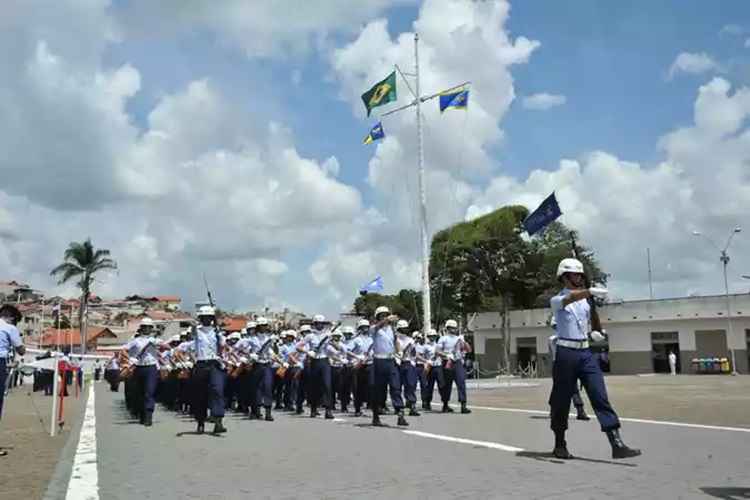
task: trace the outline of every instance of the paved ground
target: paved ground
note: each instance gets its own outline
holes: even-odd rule
[[[5,401],[2,419],[0,423],[0,447],[9,449],[9,455],[0,459],[0,499],[37,499],[42,497],[60,456],[61,452],[71,433],[76,431],[76,425],[69,425],[80,420],[80,411],[84,400],[67,397],[65,403],[65,418],[68,423],[58,435],[53,438],[49,436],[52,398],[43,396],[40,392],[30,393],[31,385],[24,385],[13,389]]]
[[[539,381],[537,386],[474,389],[470,394],[471,402],[482,408],[467,416],[432,414],[410,419],[411,425],[406,431],[395,427],[379,429],[370,427],[368,418],[341,417],[334,422],[279,414],[275,423],[257,422],[234,416],[228,418],[229,433],[220,437],[193,434],[194,424],[188,419],[159,410],[153,428],[148,429],[131,422],[123,408],[122,395],[109,393],[103,385],[97,386],[95,401],[99,498],[106,499],[145,498],[348,498],[355,497],[449,498],[750,498],[750,431],[750,402],[747,398],[750,377],[721,378],[717,377],[611,377],[608,381],[612,398],[623,416],[732,427],[723,429],[661,425],[655,423],[625,422],[624,434],[630,445],[644,448],[645,455],[628,461],[611,461],[607,441],[595,422],[572,422],[569,438],[571,451],[580,458],[566,463],[550,457],[551,436],[545,411],[548,381]],[[51,486],[49,498],[64,498],[65,483]],[[63,458],[59,470],[69,469],[70,456]],[[724,401],[729,411],[715,404]],[[509,411],[496,408],[513,408],[527,411]],[[387,416],[388,423],[395,424],[395,417]]]

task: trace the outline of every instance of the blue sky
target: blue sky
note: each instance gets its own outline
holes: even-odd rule
[[[0,149],[15,160],[0,167],[33,171],[0,189],[0,231],[32,213],[47,225],[28,224],[0,254],[0,265],[15,269],[39,288],[54,287],[47,275],[68,240],[80,232],[118,251],[122,272],[101,293],[179,293],[191,299],[202,293],[193,269],[209,269],[233,308],[265,302],[333,312],[347,306],[358,286],[381,273],[389,291],[418,284],[417,228],[413,211],[416,187],[413,121],[408,114],[385,122],[387,140],[366,147],[360,143],[384,107],[366,120],[358,95],[389,73],[396,58],[410,65],[412,29],[421,22],[426,79],[447,87],[462,80],[473,80],[469,112],[426,113],[429,219],[432,230],[513,202],[533,207],[553,190],[558,191],[565,217],[598,251],[618,297],[639,298],[647,288],[639,256],[651,246],[659,296],[720,292],[715,258],[689,235],[691,230],[708,228],[719,239],[746,214],[750,199],[746,167],[750,153],[745,137],[750,89],[750,3],[697,1],[569,2],[515,1],[506,16],[506,2],[366,0],[354,11],[341,0],[297,4],[286,11],[274,2],[229,0],[208,8],[199,3],[128,1],[80,3],[62,0],[42,16],[34,4],[14,6],[0,44],[7,89],[0,93],[0,113],[19,118],[0,134]],[[81,214],[79,204],[62,204],[87,168],[97,170],[96,181],[84,185],[97,206]],[[746,288],[738,274],[750,272],[750,245],[738,237],[732,289]],[[539,94],[550,94],[563,104],[529,109]],[[52,167],[63,182],[58,190],[40,187]],[[62,161],[57,139],[71,138]],[[18,148],[30,141],[38,146],[29,156]]]

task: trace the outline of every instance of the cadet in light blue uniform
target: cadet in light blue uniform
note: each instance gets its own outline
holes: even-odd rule
[[[273,402],[273,380],[274,372],[272,368],[273,354],[273,347],[278,338],[270,332],[270,325],[268,319],[259,316],[256,320],[256,328],[254,339],[251,351],[257,357],[251,371],[250,385],[251,391],[251,418],[260,418],[260,405],[265,409],[265,421],[274,421],[271,411]]]
[[[309,400],[309,383],[311,379],[310,374],[310,364],[305,351],[298,348],[299,344],[295,345],[297,364],[295,374],[298,378],[298,386],[295,414],[302,414],[305,400]],[[309,324],[305,324],[299,326],[299,335],[303,339],[311,332],[311,328]]]
[[[133,405],[132,409],[139,418],[141,424],[147,427],[151,426],[153,422],[153,413],[155,409],[155,396],[159,379],[159,351],[161,347],[167,345],[162,341],[154,338],[155,326],[152,319],[147,317],[140,322],[138,329],[138,335],[124,346],[124,351],[130,358],[135,360],[135,369],[131,383],[133,384]]]
[[[417,363],[416,356],[417,345],[415,341],[411,336],[408,322],[404,320],[399,320],[397,324],[397,337],[398,349],[401,353],[401,357],[399,369],[400,380],[406,405],[409,410],[409,416],[421,416],[416,407],[416,389],[418,378],[416,364]]]
[[[7,374],[7,363],[9,356],[14,353],[24,356],[25,350],[20,333],[16,326],[22,316],[20,312],[17,308],[11,305],[3,305],[0,309],[0,418],[2,414],[5,391]],[[6,455],[7,451],[1,450],[0,456]]]
[[[456,385],[462,414],[467,414],[472,412],[467,407],[466,384],[466,375],[463,360],[464,353],[470,349],[463,337],[458,335],[458,323],[454,320],[447,320],[445,324],[445,330],[446,334],[439,339],[436,346],[436,353],[442,360],[444,383],[441,393],[443,405],[442,413],[452,413],[453,411],[449,404],[451,396],[453,381]]]
[[[110,388],[111,392],[118,392],[119,388],[120,378],[119,380],[120,370],[120,366],[118,356],[115,352],[105,366],[104,379],[110,384]]]
[[[340,381],[338,388],[339,399],[341,404],[341,409],[342,413],[348,413],[348,408],[352,398],[353,376],[352,360],[349,353],[353,345],[353,340],[354,328],[350,326],[343,326],[342,330],[344,337],[342,344],[344,354],[343,359],[343,365],[341,370]]]
[[[370,404],[373,413],[372,426],[382,426],[379,416],[381,408],[385,401],[388,389],[390,388],[392,404],[398,415],[397,423],[401,426],[408,426],[403,410],[404,406],[400,391],[400,383],[399,374],[394,356],[397,351],[396,341],[392,325],[398,318],[390,314],[390,310],[384,306],[376,308],[375,315],[375,324],[370,327],[369,333],[373,340],[373,347],[372,347],[374,362],[370,370],[370,385],[373,389]]]
[[[211,413],[211,419],[214,423],[213,434],[228,432],[223,425],[223,418],[225,414],[224,389],[226,375],[221,359],[221,355],[226,346],[226,341],[223,336],[215,327],[215,309],[210,306],[201,306],[197,314],[200,325],[195,329],[193,341],[185,344],[185,350],[191,352],[196,361],[193,370],[191,385],[193,396],[191,408],[197,423],[197,432],[203,434],[209,408]]]
[[[325,317],[321,315],[314,315],[312,329],[298,345],[298,350],[306,353],[310,363],[309,372],[309,381],[305,384],[308,391],[307,396],[311,406],[311,418],[318,416],[318,408],[322,405],[325,409],[325,419],[334,419],[332,411],[332,402],[333,396],[331,376],[331,368],[326,345],[331,339],[331,332],[325,331]]]
[[[250,414],[250,399],[251,401],[250,375],[251,369],[244,369],[238,378],[238,411],[245,414]],[[249,321],[246,326],[242,334],[242,339],[235,344],[235,350],[245,357],[249,357],[255,343],[255,332],[257,325],[255,321]],[[255,416],[250,417],[255,419]]]
[[[577,259],[563,259],[558,266],[557,276],[565,288],[550,301],[552,311],[555,316],[557,333],[556,352],[553,368],[553,386],[549,401],[551,409],[551,427],[555,435],[554,457],[564,459],[573,458],[566,447],[565,434],[567,429],[571,398],[576,391],[577,381],[581,380],[601,426],[601,430],[606,433],[612,447],[612,455],[615,459],[633,457],[641,454],[640,450],[628,448],[619,435],[620,422],[608,399],[603,376],[597,358],[590,350],[588,337],[590,330],[591,310],[588,300],[594,296],[606,297],[607,289],[595,288],[584,289],[585,279],[583,265]],[[591,332],[592,338],[602,337],[600,332]]]
[[[360,319],[357,324],[357,331],[358,335],[352,340],[349,352],[349,357],[354,361],[353,372],[353,380],[355,417],[362,416],[361,406],[371,399],[371,388],[369,384],[370,374],[371,368],[373,363],[372,358],[372,351],[373,341],[369,334],[370,324],[368,320],[364,319]]]
[[[298,362],[295,344],[296,334],[295,330],[286,330],[283,334],[284,344],[279,347],[279,352],[286,370],[283,380],[283,407],[285,411],[294,411],[299,387],[299,377],[298,372],[301,367]]]

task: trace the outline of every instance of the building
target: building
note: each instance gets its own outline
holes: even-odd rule
[[[750,295],[730,295],[732,335],[729,331],[726,296],[715,296],[633,301],[608,304],[599,308],[599,315],[609,341],[600,348],[608,353],[610,373],[617,374],[656,373],[669,371],[666,358],[670,350],[678,354],[678,368],[684,373],[693,373],[692,359],[697,358],[731,358],[730,348],[735,350],[736,368],[739,373],[748,373],[750,345]],[[551,313],[548,309],[510,311],[510,340],[511,366],[516,369],[536,360],[538,373],[549,376],[549,360],[548,339],[553,333],[548,324]],[[495,370],[501,357],[503,342],[500,326],[501,320],[499,313],[477,313],[469,324],[474,336],[475,350],[480,365],[486,370]]]
[[[47,349],[55,349],[59,346],[63,349],[66,347],[72,347],[72,352],[79,353],[81,344],[81,336],[78,328],[57,330],[52,328],[45,330],[39,342],[41,347]],[[95,351],[100,343],[107,339],[117,338],[117,335],[107,326],[88,326],[86,339],[87,351]]]

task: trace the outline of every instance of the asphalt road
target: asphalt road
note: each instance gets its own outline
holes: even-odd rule
[[[275,423],[252,421],[235,415],[227,418],[229,433],[219,436],[193,434],[195,424],[189,419],[157,409],[153,428],[145,428],[131,421],[123,408],[122,396],[96,386],[96,445],[99,499],[160,498],[353,498],[399,497],[406,498],[748,498],[750,493],[750,432],[628,422],[624,422],[623,437],[631,446],[644,448],[644,455],[627,461],[612,461],[608,444],[596,421],[584,422],[571,421],[568,446],[578,459],[566,462],[551,458],[551,434],[545,414],[477,409],[470,415],[427,414],[409,419],[411,425],[406,429],[395,427],[395,416],[384,417],[390,428],[371,428],[368,418],[340,417],[335,422],[277,413]]]

